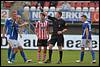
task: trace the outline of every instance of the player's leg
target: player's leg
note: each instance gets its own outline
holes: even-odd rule
[[[37,58],[38,64],[40,62],[41,56],[41,46],[38,46],[38,49]]]
[[[45,63],[51,63],[52,55],[52,49],[53,47],[57,41],[57,37],[54,35],[52,35],[50,40],[49,41],[49,59],[46,60]]]
[[[38,39],[37,44],[38,48],[37,59],[37,63],[40,63],[41,53],[41,49],[42,41]]]
[[[31,60],[28,60],[23,50],[22,46],[18,46],[18,48],[20,51],[20,53],[22,57],[24,60],[24,62],[28,63],[26,62],[31,62],[33,60],[29,59]]]
[[[96,63],[95,57],[95,53],[93,49],[92,48],[92,40],[90,39],[88,40],[89,42],[88,46],[92,56],[92,62],[90,63]]]
[[[46,60],[46,56],[47,46],[47,40],[48,39],[44,40],[43,45],[43,52],[42,61],[44,64],[45,58]]]
[[[49,44],[49,59],[48,59],[43,63],[51,63],[52,56],[52,52],[53,44]]]
[[[9,47],[8,48],[8,63],[10,61],[11,57],[11,51],[12,47],[9,37],[9,35],[7,35],[7,43]]]
[[[12,45],[12,49],[11,60],[10,58],[11,63],[13,63],[15,59],[15,56],[18,51],[18,49],[17,44],[15,40],[10,40],[10,41]]]
[[[76,60],[76,62],[82,62],[84,57],[84,52],[86,43],[86,39],[82,39],[82,42],[80,55],[80,60]]]
[[[47,46],[44,46],[43,54],[42,59],[43,64],[46,58],[46,54]]]
[[[52,51],[53,53],[52,49],[55,44],[57,40],[56,36],[51,36],[51,38],[49,42],[49,59],[46,60],[45,63],[51,63],[52,55]]]
[[[8,48],[8,61],[10,61],[11,55],[11,53],[12,47],[10,42],[8,42],[9,47]]]
[[[59,52],[59,57],[60,57],[57,63],[58,64],[62,63],[62,57],[63,55],[62,46],[58,46]]]
[[[21,44],[22,44],[22,43],[21,39],[20,42],[17,40],[18,49],[20,50],[20,53],[24,61],[24,62],[28,63],[26,62],[31,62],[33,60],[30,60],[32,59],[28,60],[25,54]]]
[[[10,61],[12,62],[10,63],[14,63],[16,53],[18,52],[18,48],[14,48],[16,47],[12,48],[12,52]]]
[[[62,59],[63,53],[62,48],[64,45],[64,39],[63,35],[59,35],[59,37],[57,39],[57,44],[59,51],[59,57],[60,57],[57,63],[58,64],[62,63]]]
[[[18,46],[18,48],[20,51],[20,53],[22,57],[24,60],[25,63],[27,61],[27,59],[24,52],[22,47],[20,46]]]

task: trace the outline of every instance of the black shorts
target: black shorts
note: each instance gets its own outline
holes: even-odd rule
[[[37,44],[37,46],[47,46],[48,44],[48,39],[42,40],[43,39],[38,39]]]
[[[49,41],[50,44],[53,44],[54,47],[56,42],[57,42],[57,46],[61,46],[64,47],[64,38],[62,34],[60,35],[51,35],[51,39]]]

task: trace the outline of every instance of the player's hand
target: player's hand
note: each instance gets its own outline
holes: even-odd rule
[[[5,34],[3,34],[2,37],[5,37]]]
[[[56,33],[61,34],[62,34],[62,31],[59,31]]]
[[[26,22],[23,24],[26,25],[30,23]]]

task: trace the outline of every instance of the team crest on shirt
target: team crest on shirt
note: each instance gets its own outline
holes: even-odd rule
[[[41,30],[44,30],[45,28],[46,27],[41,27]]]
[[[60,24],[59,27],[61,26]]]

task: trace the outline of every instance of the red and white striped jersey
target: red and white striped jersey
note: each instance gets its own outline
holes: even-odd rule
[[[38,38],[39,39],[48,39],[49,38],[49,34],[48,25],[49,27],[48,21],[42,22],[38,21],[37,23],[36,21],[36,26],[35,31]]]

